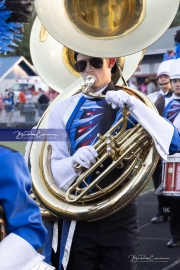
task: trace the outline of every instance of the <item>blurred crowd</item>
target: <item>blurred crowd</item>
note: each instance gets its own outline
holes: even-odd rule
[[[13,125],[13,119],[14,113],[18,111],[20,116],[23,116],[25,112],[25,106],[32,104],[32,108],[35,108],[40,118],[49,105],[51,99],[56,97],[59,93],[54,90],[50,88],[49,87],[49,91],[43,91],[43,89],[39,88],[37,93],[35,93],[28,89],[21,89],[18,94],[13,92],[11,88],[7,89],[6,89],[4,94],[0,94],[0,122],[4,122],[7,123],[7,127],[12,127]]]
[[[159,90],[159,85],[158,87],[157,81],[155,77],[146,77],[142,79],[137,79],[137,78],[133,76],[133,78],[132,76],[128,82],[129,87],[140,91],[147,95],[148,95],[155,92]]]

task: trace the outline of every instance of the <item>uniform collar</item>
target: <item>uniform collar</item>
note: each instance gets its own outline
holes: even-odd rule
[[[163,92],[160,88],[159,94],[160,94],[164,96],[166,96],[169,92],[169,90],[165,92]]]
[[[180,100],[180,96],[176,96],[173,92],[172,98],[175,100]]]

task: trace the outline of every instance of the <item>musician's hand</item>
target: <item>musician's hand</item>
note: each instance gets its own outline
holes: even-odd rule
[[[120,90],[118,91],[108,91],[105,98],[107,102],[107,103],[111,105],[113,109],[116,109],[117,107],[122,108],[125,106],[127,106],[129,110],[133,110],[133,109],[137,103],[137,99],[133,96],[126,93],[125,91]]]
[[[96,151],[93,146],[89,145],[90,146],[85,146],[78,149],[74,155],[72,157],[74,161],[75,162],[79,163],[81,165],[86,168],[90,168],[92,164],[94,164],[96,162],[96,158],[98,155]]]

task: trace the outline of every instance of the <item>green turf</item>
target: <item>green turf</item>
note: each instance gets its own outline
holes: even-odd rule
[[[14,149],[20,152],[24,155],[25,154],[25,150],[26,142],[7,142],[3,141],[2,143],[0,140],[0,145],[3,145]]]

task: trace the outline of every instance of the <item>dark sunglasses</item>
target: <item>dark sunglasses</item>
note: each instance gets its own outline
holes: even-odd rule
[[[81,60],[76,62],[75,65],[74,65],[77,72],[82,72],[86,69],[87,65],[87,62],[89,62],[91,66],[97,69],[98,69],[102,68],[103,64],[103,59],[101,58],[100,58],[95,57],[91,58],[87,60]]]

